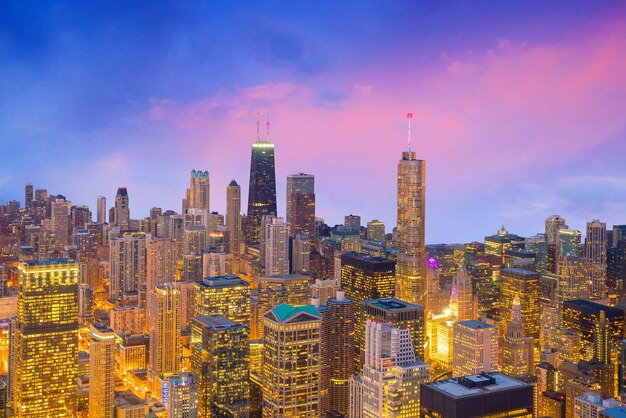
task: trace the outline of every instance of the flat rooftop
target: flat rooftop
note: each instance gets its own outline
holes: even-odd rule
[[[362,304],[365,304],[389,311],[394,312],[409,310],[423,309],[424,308],[420,305],[413,304],[393,297],[394,298],[383,298],[371,300],[366,300],[362,301]]]
[[[237,276],[235,275],[225,275],[227,276],[208,277],[196,282],[199,286],[210,287],[222,287],[245,286],[249,286],[249,284]]]
[[[479,396],[485,394],[499,392],[526,387],[530,387],[531,385],[515,379],[501,373],[495,372],[476,375],[466,376],[464,378],[479,385],[475,387],[468,387],[459,383],[459,379],[455,378],[446,380],[427,383],[425,385],[450,397],[458,398]],[[489,377],[495,379],[495,384],[488,384],[479,386],[489,381]]]
[[[216,315],[198,316],[193,319],[199,322],[206,327],[216,330],[222,330],[236,328],[245,327],[244,325],[233,321],[221,315],[214,314]]]
[[[466,321],[462,321],[455,323],[459,325],[476,330],[481,329],[495,328],[495,326],[486,323],[482,321],[476,320],[468,320]]]

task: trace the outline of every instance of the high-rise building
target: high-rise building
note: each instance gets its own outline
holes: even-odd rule
[[[167,417],[188,418],[198,418],[198,376],[194,373],[182,372],[165,376],[163,381],[161,397],[163,403],[166,407]]]
[[[69,216],[71,203],[61,198],[56,198],[51,204],[51,215],[52,231],[54,234],[54,244],[56,250],[63,251],[68,244],[69,240]]]
[[[229,275],[219,277],[205,278],[201,281],[196,282],[195,303],[195,307],[194,316],[221,315],[237,323],[241,323],[246,326],[250,326],[250,285],[245,281],[234,275]]]
[[[581,232],[577,230],[567,229],[560,229],[557,234],[556,251],[556,260],[557,264],[561,257],[569,255],[572,256],[582,256]]]
[[[307,233],[311,240],[315,238],[315,203],[314,176],[309,174],[299,173],[287,176],[287,189],[286,198],[287,202],[286,215],[286,221],[291,227],[291,234],[303,233]]]
[[[607,277],[607,251],[606,224],[596,219],[587,223],[586,228],[585,253],[586,258],[589,265],[591,282],[591,297],[599,299],[605,299],[607,291],[606,283]]]
[[[308,273],[310,269],[311,242],[307,233],[297,233],[294,237],[290,237],[291,248],[290,255],[290,273]]]
[[[506,374],[515,378],[527,378],[533,374],[534,370],[534,340],[530,337],[525,337],[522,325],[521,310],[521,305],[519,297],[515,297],[513,301],[511,320],[508,325],[506,333],[500,346],[500,351],[502,359],[502,366],[501,370]]]
[[[264,253],[265,257],[265,275],[269,276],[289,274],[289,225],[285,223],[283,218],[272,217],[270,222],[265,225],[264,243],[265,249]]]
[[[416,359],[420,360],[424,360],[425,341],[425,328],[424,307],[410,303],[394,298],[384,298],[380,299],[362,301],[360,305],[360,310],[357,316],[357,324],[355,332],[355,372],[360,372],[364,357],[365,348],[365,334],[364,330],[366,321],[369,320],[380,322],[387,322],[400,329],[408,329],[410,332]]]
[[[145,320],[144,317],[144,309],[138,306],[128,305],[113,308],[109,311],[110,327],[115,333],[121,336],[124,335],[134,335],[143,333]]]
[[[598,418],[600,411],[610,408],[621,407],[621,403],[612,399],[603,399],[601,395],[591,392],[585,392],[584,394],[575,398],[574,404],[575,408],[574,413],[576,418]]]
[[[119,226],[121,230],[128,230],[130,227],[130,217],[129,198],[127,190],[125,187],[119,187],[115,198],[114,215],[114,225]]]
[[[458,377],[468,375],[473,375],[485,372],[496,371],[498,368],[499,351],[498,350],[498,332],[495,326],[476,320],[456,322],[453,329],[453,376]]]
[[[235,180],[232,180],[227,187],[226,223],[228,230],[229,239],[228,242],[228,250],[233,256],[233,272],[237,273],[239,270],[239,262],[241,250],[242,236],[241,211],[241,189]]]
[[[257,136],[256,141],[252,146],[250,176],[245,241],[248,246],[259,245],[261,238],[261,218],[265,215],[277,216],[276,191],[274,153],[274,144],[270,143],[269,138],[269,120],[267,123],[267,132],[265,140],[260,139],[258,122],[257,125]]]
[[[469,274],[463,269],[463,268],[459,268],[453,277],[452,290],[450,301],[451,316],[457,321],[474,320],[478,318],[477,305],[476,299],[475,299]]]
[[[106,197],[102,196],[98,196],[97,201],[97,223],[101,225],[105,224],[107,221]]]
[[[368,320],[365,325],[365,361],[361,374],[354,376],[350,379],[350,407],[349,416],[354,418],[385,417],[414,417],[420,415],[419,385],[429,381],[430,373],[429,367],[425,362],[416,360],[412,344],[410,331],[406,329],[399,329],[388,323],[372,321]]]
[[[425,241],[426,161],[416,159],[416,153],[411,151],[409,142],[409,149],[402,153],[402,158],[398,164],[397,199],[397,239],[396,297],[402,300],[420,305],[426,306],[426,299],[427,287]],[[409,140],[410,142],[410,124],[409,126]]]
[[[356,305],[354,301],[345,298],[343,291],[339,290],[336,297],[328,299],[326,303],[326,308],[322,308],[321,353],[322,358],[321,365],[321,406],[320,411],[323,415],[331,410],[347,416],[349,401],[349,379],[354,373],[354,336],[356,321]]]
[[[78,353],[78,289],[79,267],[75,261],[64,259],[46,259],[21,262],[18,267],[18,296],[17,319],[14,342],[15,360],[15,371],[12,384],[14,399],[14,409],[17,417],[76,417],[77,384],[78,371],[76,361]]]
[[[515,417],[532,418],[534,413],[533,385],[512,378],[501,373],[491,372],[451,379],[431,382],[421,385],[420,392],[420,399],[422,407],[421,418],[450,417],[460,418],[481,417]]]
[[[320,406],[320,367],[321,363],[320,342],[320,334],[321,316],[317,309],[310,305],[294,307],[283,303],[264,314],[263,383],[263,417],[317,417],[321,415]]]
[[[344,218],[344,225],[346,229],[356,231],[360,231],[361,225],[361,217],[358,215],[349,214],[351,215],[346,215]]]
[[[559,259],[557,273],[557,285],[555,290],[555,294],[557,315],[557,325],[561,326],[564,302],[577,299],[585,299],[589,297],[590,292],[588,280],[589,274],[588,263],[584,257],[576,256],[564,256]]]
[[[558,240],[558,234],[561,229],[569,229],[565,222],[565,219],[558,215],[552,215],[545,219],[545,233],[548,244],[552,245],[556,245]]]
[[[191,170],[190,185],[186,192],[186,196],[183,202],[183,211],[189,209],[202,209],[208,212],[210,211],[210,188],[209,175],[208,171],[196,170]]]
[[[243,417],[248,416],[250,393],[250,383],[249,379],[250,357],[249,330],[244,324],[234,322],[221,315],[212,315],[208,316],[196,316],[192,319],[191,334],[191,359],[192,371],[199,377],[198,390],[198,409],[200,417]]]
[[[26,209],[30,209],[33,205],[33,186],[30,182],[25,185],[25,195],[24,206]]]
[[[535,272],[519,269],[503,269],[501,272],[501,284],[500,309],[501,333],[503,334],[505,330],[504,326],[510,322],[514,298],[519,297],[521,304],[521,311],[522,325],[526,336],[534,339],[536,347],[539,344],[540,326],[539,281],[539,274]]]
[[[146,243],[147,237],[145,233],[141,232],[128,232],[118,237],[112,237],[109,241],[109,247],[110,251],[109,262],[110,279],[109,290],[109,297],[114,300],[120,298],[125,294],[137,292],[139,285],[146,282]]]
[[[115,338],[115,333],[104,325],[99,323],[94,323],[90,327],[89,370],[90,379],[89,388],[89,418],[114,418],[115,376],[114,377],[116,347]]]
[[[372,240],[381,241],[385,241],[385,224],[381,221],[377,220],[373,220],[367,223],[367,239]]]
[[[177,260],[176,241],[170,238],[157,238],[150,236],[146,236],[146,272],[145,276],[146,278],[147,292],[153,290],[156,286],[167,283],[176,281]]]
[[[170,284],[158,285],[154,290],[148,293],[148,330],[150,338],[150,348],[149,363],[150,371],[158,375],[164,375],[170,373],[178,373],[179,369],[181,353],[180,337],[181,333],[181,296],[180,291]]]
[[[395,292],[395,264],[393,261],[379,257],[358,253],[349,252],[341,255],[341,285],[347,297],[358,302],[365,300],[393,297]]]

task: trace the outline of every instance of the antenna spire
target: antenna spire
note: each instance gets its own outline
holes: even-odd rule
[[[269,142],[269,133],[270,123],[269,116],[269,112],[267,112],[266,130],[266,141]]]
[[[256,135],[257,142],[260,142],[260,112],[256,112],[257,120],[256,125],[257,123],[257,137]]]
[[[411,120],[413,116],[413,114],[411,113],[407,113],[408,125],[408,151],[410,154],[411,150]]]

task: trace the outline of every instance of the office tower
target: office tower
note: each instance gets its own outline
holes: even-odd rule
[[[208,232],[206,227],[202,225],[189,225],[185,227],[183,234],[183,255],[198,255],[202,253],[202,251],[207,245]]]
[[[181,329],[181,294],[175,287],[169,284],[157,286],[154,290],[148,293],[148,328],[150,340],[150,370],[158,375],[179,372],[179,368],[181,353],[180,341]]]
[[[202,252],[202,277],[216,277],[228,275],[235,272],[234,267],[234,259],[233,254],[226,253],[214,247],[207,247]]]
[[[604,399],[598,394],[591,392],[585,392],[584,394],[575,398],[575,408],[574,413],[576,418],[597,418],[600,411],[610,408],[621,407],[621,403],[612,399]]]
[[[502,325],[508,324],[511,320],[513,301],[516,296],[520,299],[521,305],[521,311],[522,325],[525,335],[534,339],[536,347],[539,343],[540,329],[539,279],[539,274],[535,272],[518,269],[503,269],[501,273],[500,321]],[[500,330],[503,332],[504,328]]]
[[[587,347],[593,347],[594,343],[594,334],[597,322],[600,318],[603,311],[609,330],[609,347],[614,346],[619,346],[620,342],[623,338],[624,316],[624,311],[620,309],[599,304],[591,301],[578,299],[564,302],[563,307],[562,327],[573,331],[579,335],[583,351]]]
[[[262,277],[256,279],[257,283],[257,287],[258,301],[256,309],[257,313],[255,323],[251,323],[251,335],[256,339],[263,338],[263,315],[271,309],[281,304],[287,304],[297,306],[309,304],[311,297],[311,291],[309,283],[311,279],[310,276],[298,274],[289,275]]]
[[[458,377],[468,375],[473,375],[485,372],[495,371],[498,367],[498,333],[496,327],[477,320],[455,322],[453,329],[453,376]]]
[[[89,386],[89,418],[112,418],[114,415],[114,402],[115,388],[114,379],[115,357],[116,352],[115,333],[104,325],[99,323],[95,323],[90,326],[89,370],[90,381]]]
[[[582,255],[581,237],[581,233],[577,230],[565,229],[559,229],[557,236],[556,250],[557,260],[557,264],[561,256],[562,257],[567,255],[574,256],[578,256]]]
[[[358,215],[349,214],[351,215],[346,215],[344,218],[344,224],[345,228],[349,230],[360,231],[361,225],[361,217]]]
[[[474,320],[478,318],[477,305],[473,292],[472,286],[469,275],[463,268],[459,268],[453,277],[452,292],[450,299],[450,304],[451,316],[457,321]]]
[[[61,251],[68,245],[69,239],[69,216],[71,203],[64,199],[56,198],[51,204],[51,220],[52,226],[51,230],[54,234],[54,245],[56,250]]]
[[[358,253],[346,253],[341,256],[341,285],[346,294],[346,297],[359,302],[366,300],[393,297],[395,290],[395,262],[380,257],[376,257]]]
[[[606,320],[606,316],[604,311],[600,311],[599,316],[594,325],[594,332],[593,339],[594,337],[593,352],[593,359],[604,364],[609,364],[611,361],[610,352],[611,354],[611,348],[610,343],[611,339],[610,328]]]
[[[289,274],[289,226],[285,223],[283,218],[272,217],[270,222],[265,225],[265,275],[269,276]]]
[[[421,385],[420,392],[420,398],[422,407],[421,418],[450,417],[466,418],[473,417],[519,417],[530,418],[534,416],[533,386],[497,372],[492,372],[452,379],[431,382]]]
[[[594,219],[593,221],[586,224],[586,228],[585,253],[587,261],[589,265],[591,280],[591,294],[592,298],[605,299],[607,291],[606,285],[607,251],[606,224]]]
[[[321,317],[317,309],[310,305],[296,307],[286,304],[280,304],[263,315],[264,328],[263,369],[263,418],[288,416],[301,417],[320,417],[320,335]]]
[[[243,417],[248,416],[250,393],[249,371],[250,361],[249,329],[243,324],[232,321],[222,315],[212,315],[208,316],[196,316],[192,319],[191,334],[191,363],[192,371],[198,375],[198,409],[200,417]]]
[[[156,286],[167,283],[176,281],[177,260],[176,241],[170,238],[158,238],[150,236],[146,236],[145,242],[146,248],[146,271],[145,275],[147,287],[147,291],[153,290]]]
[[[181,296],[181,307],[180,311],[181,315],[181,330],[188,330],[191,322],[191,318],[195,315],[195,299],[196,283],[192,282],[179,281],[171,283],[171,286],[178,290]]]
[[[33,186],[30,182],[25,185],[25,195],[24,206],[26,209],[30,209],[33,205]]]
[[[125,187],[119,187],[115,198],[114,215],[114,225],[119,226],[122,231],[130,229],[130,217],[129,198],[127,190]]]
[[[507,326],[507,330],[500,347],[500,351],[502,358],[502,372],[514,378],[527,378],[532,375],[534,362],[534,350],[533,352],[534,340],[530,337],[525,337],[522,325],[521,310],[521,305],[519,297],[515,297],[513,301],[511,320]]]
[[[109,296],[113,301],[119,299],[125,294],[137,292],[139,285],[146,282],[146,234],[142,232],[128,232],[119,237],[110,237],[109,244],[110,253],[109,264],[110,273]]]
[[[242,235],[241,210],[241,189],[235,180],[232,180],[227,188],[226,222],[229,237],[228,244],[228,250],[233,256],[233,272],[239,272],[239,260],[241,251]]]
[[[420,360],[424,360],[425,334],[425,330],[424,307],[406,302],[395,298],[383,298],[379,299],[362,301],[357,317],[357,323],[355,333],[355,372],[360,372],[365,350],[365,324],[368,319],[379,322],[387,322],[398,328],[411,330],[410,332],[416,359]]]
[[[297,233],[294,237],[290,237],[290,243],[291,247],[290,256],[290,273],[308,273],[310,269],[311,242],[307,233]]]
[[[350,409],[349,414],[350,418],[383,417],[412,417],[419,416],[420,412],[419,385],[429,380],[430,374],[429,366],[424,362],[416,360],[409,330],[397,328],[388,323],[384,323],[368,320],[365,325],[365,339],[366,343],[365,360],[362,373],[350,378]]]
[[[119,373],[123,376],[125,376],[129,373],[136,370],[145,370],[147,365],[147,348],[149,345],[149,337],[148,337],[142,333],[141,334],[129,335],[118,335],[119,340],[117,348],[116,361]]]
[[[588,280],[589,274],[588,263],[584,257],[576,256],[564,256],[559,259],[558,266],[557,284],[555,292],[557,313],[557,325],[561,326],[564,302],[577,299],[585,299],[589,297],[590,292]]]
[[[558,215],[553,215],[545,219],[545,233],[548,244],[553,245],[557,245],[559,231],[562,229],[569,229],[565,222],[564,218]]]
[[[416,160],[416,153],[410,150],[410,124],[409,127],[409,146],[408,151],[402,153],[402,158],[398,165],[397,198],[397,239],[396,298],[420,305],[426,306],[427,281],[426,274],[425,232],[425,193],[426,165],[425,160]]]
[[[345,298],[343,291],[339,290],[336,297],[328,298],[326,308],[322,310],[321,349],[321,405],[320,412],[324,414],[330,411],[335,411],[347,416],[349,401],[349,379],[354,373],[354,335],[356,323],[356,305],[354,301]]]
[[[198,376],[194,373],[184,372],[165,376],[162,386],[162,402],[166,407],[167,417],[188,418],[198,418]]]
[[[195,305],[194,316],[222,315],[232,321],[249,326],[250,322],[250,285],[235,275],[228,275],[226,276],[206,278],[195,283],[196,288],[195,295]]]
[[[209,175],[208,171],[196,170],[191,170],[190,185],[186,192],[186,196],[183,202],[183,211],[190,209],[202,209],[208,212],[210,211],[210,190]]]
[[[269,142],[269,120],[267,126],[267,132],[265,140],[261,140],[259,133],[259,128],[257,122],[257,136],[256,141],[252,146],[247,218],[245,239],[247,246],[252,246],[260,244],[261,230],[261,218],[265,215],[277,216],[276,191],[274,153],[274,144]]]
[[[332,298],[335,298],[340,288],[339,282],[334,278],[328,278],[324,279],[316,279],[314,283],[311,284],[311,297],[319,300],[321,305],[326,305],[327,301]],[[345,298],[345,291],[344,296]]]
[[[483,312],[488,310],[499,303],[500,295],[500,270],[498,266],[495,267],[487,262],[474,261],[470,263],[467,268],[472,280],[472,285],[475,290],[476,297],[479,311]]]
[[[525,238],[508,232],[503,225],[495,235],[487,236],[484,239],[484,254],[499,258],[499,264],[504,264],[506,252],[512,249],[523,249],[525,245]]]
[[[106,197],[102,196],[98,196],[97,201],[97,223],[101,225],[105,224],[107,220],[106,218],[107,214],[106,203]]]
[[[66,259],[45,259],[22,262],[18,266],[17,326],[15,332],[15,372],[13,376],[14,410],[17,417],[72,417],[76,416],[78,335],[78,287],[79,267],[75,261]]]
[[[609,242],[610,246],[612,247],[616,247],[618,243],[619,242],[625,240],[626,240],[626,225],[613,225],[612,232],[612,238]]]
[[[381,221],[377,220],[373,220],[367,223],[367,239],[371,240],[382,241],[386,241],[385,234],[385,224]]]
[[[286,221],[291,227],[291,234],[306,233],[312,239],[316,238],[315,221],[315,203],[314,176],[309,174],[299,173],[287,176],[287,189],[286,198],[287,202],[286,215]]]
[[[117,335],[134,335],[143,333],[145,321],[144,316],[144,309],[138,306],[127,305],[125,306],[119,306],[114,308],[109,311],[110,327]]]

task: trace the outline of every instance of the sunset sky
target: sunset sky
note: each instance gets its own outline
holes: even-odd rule
[[[388,231],[396,225],[396,165],[407,145],[406,112],[413,112],[413,148],[427,163],[427,243],[477,241],[505,225],[509,231],[526,236],[542,231],[545,217],[560,213],[572,228],[584,229],[584,222],[599,218],[609,224],[626,223],[626,2],[614,1],[450,1],[144,2],[20,2],[0,2],[0,202],[23,198],[23,185],[27,182],[95,210],[96,196],[105,195],[110,206],[118,186],[128,187],[132,218],[144,218],[152,206],[179,211],[192,168],[210,171],[212,209],[224,212],[227,183],[234,178],[242,187],[244,213],[247,195],[251,145],[255,137],[257,112],[270,115],[270,139],[275,143],[279,216],[285,213],[285,177],[301,171],[316,175],[317,214],[333,226],[350,213],[362,215],[363,223],[375,218],[385,221]]]

